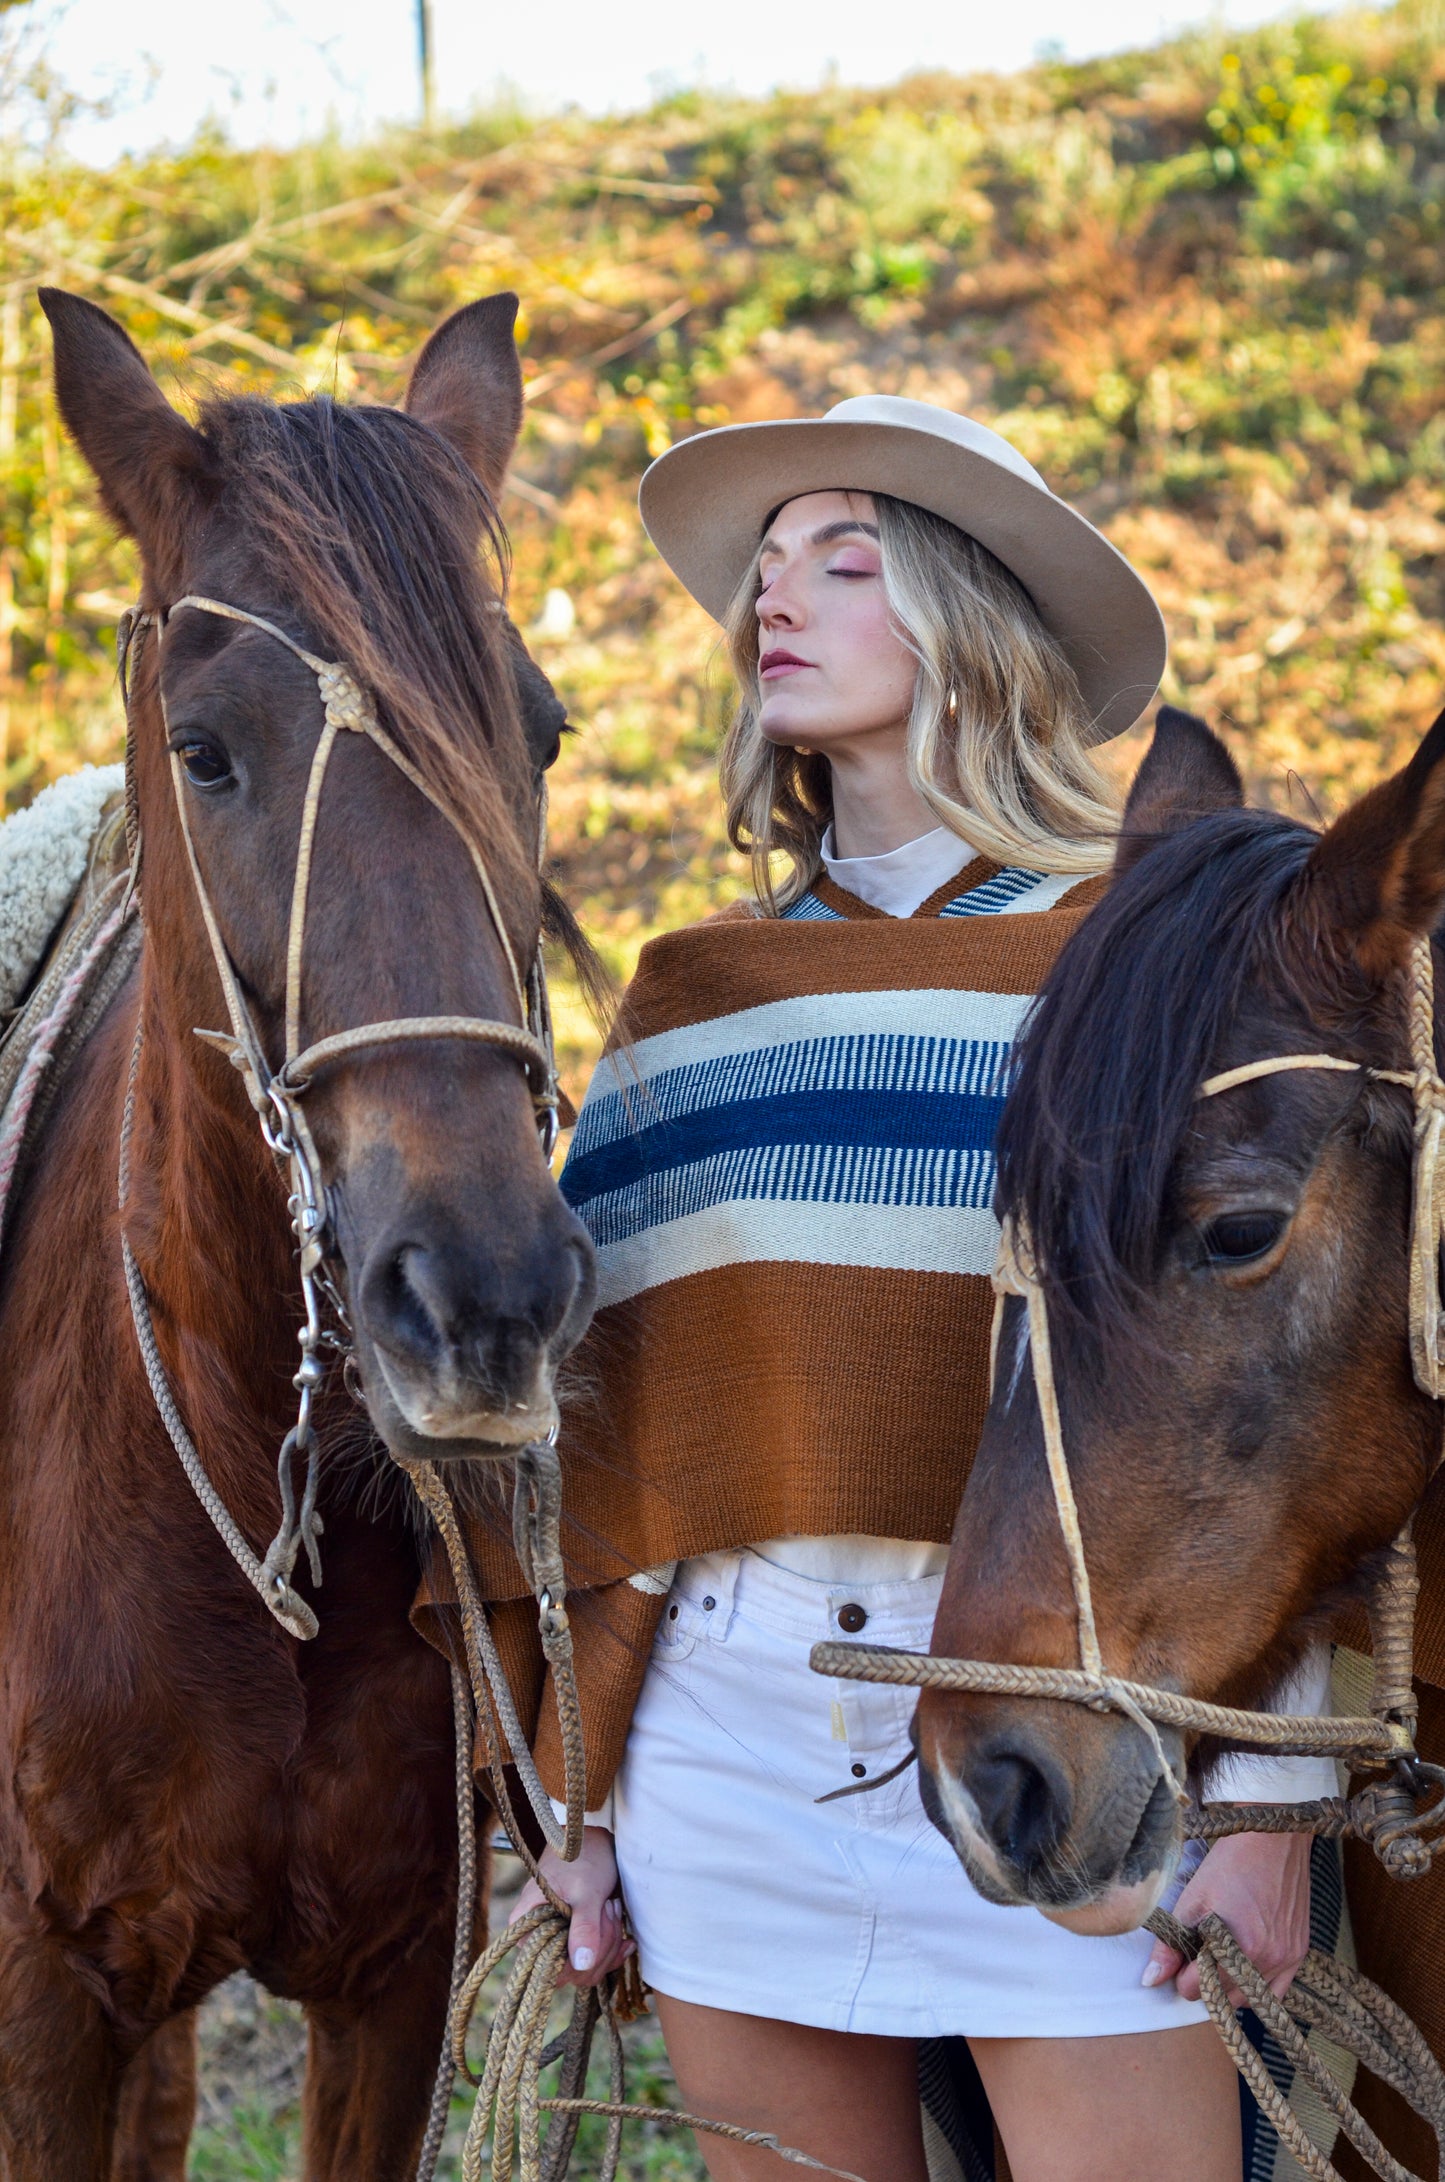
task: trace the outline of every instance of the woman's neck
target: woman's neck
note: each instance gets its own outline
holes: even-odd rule
[[[834,852],[841,858],[883,855],[935,829],[941,823],[910,779],[903,747],[891,739],[886,743],[878,740],[828,752],[832,784]]]

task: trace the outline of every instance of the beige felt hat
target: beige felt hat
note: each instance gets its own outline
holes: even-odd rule
[[[1167,656],[1161,612],[1144,582],[1094,526],[1052,493],[1029,463],[1003,437],[973,420],[916,400],[872,394],[842,401],[820,418],[727,426],[685,438],[652,463],[641,482],[640,507],[649,536],[682,583],[715,619],[721,620],[757,549],[769,512],[800,494],[839,489],[884,493],[939,514],[983,544],[1022,582],[1074,669],[1094,724],[1093,741],[1103,741],[1132,726],[1155,694]]]

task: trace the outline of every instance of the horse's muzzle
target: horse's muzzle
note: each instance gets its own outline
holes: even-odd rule
[[[1129,1721],[1034,1701],[1025,1708],[997,1699],[961,1698],[925,1692],[919,1706],[920,1789],[927,1814],[956,1851],[978,1892],[1001,1906],[1032,1906],[1069,1929],[1098,1935],[1133,1929],[1153,1911],[1178,1859],[1178,1820],[1174,1794],[1145,1735]],[[1055,1713],[1064,1714],[1057,1737],[1048,1731]]]
[[[480,1248],[444,1217],[378,1237],[367,1253],[352,1293],[358,1360],[373,1421],[394,1452],[407,1457],[452,1458],[509,1451],[546,1437],[558,1423],[552,1380],[556,1365],[586,1326],[596,1286],[591,1244],[559,1197],[554,1199],[524,1246]]]

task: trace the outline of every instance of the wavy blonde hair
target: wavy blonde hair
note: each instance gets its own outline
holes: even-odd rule
[[[948,521],[909,502],[874,494],[884,587],[895,624],[919,663],[906,744],[910,779],[941,822],[989,859],[1055,873],[1096,872],[1110,863],[1119,821],[1119,797],[1088,749],[1090,722],[1073,669],[1019,580],[988,550]],[[755,560],[730,603],[724,626],[740,700],[725,740],[720,766],[729,840],[751,858],[755,891],[766,914],[777,914],[806,891],[821,869],[821,841],[832,814],[831,769],[825,756],[770,743],[759,729],[759,570]],[[780,884],[773,869],[780,856],[790,867]]]

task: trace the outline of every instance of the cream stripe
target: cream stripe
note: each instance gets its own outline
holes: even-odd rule
[[[746,1199],[718,1205],[651,1228],[598,1250],[599,1308],[611,1306],[664,1283],[738,1263],[781,1262],[827,1264],[892,1270],[988,1276],[996,1259],[999,1229],[991,1210],[979,1207],[854,1205]]]

